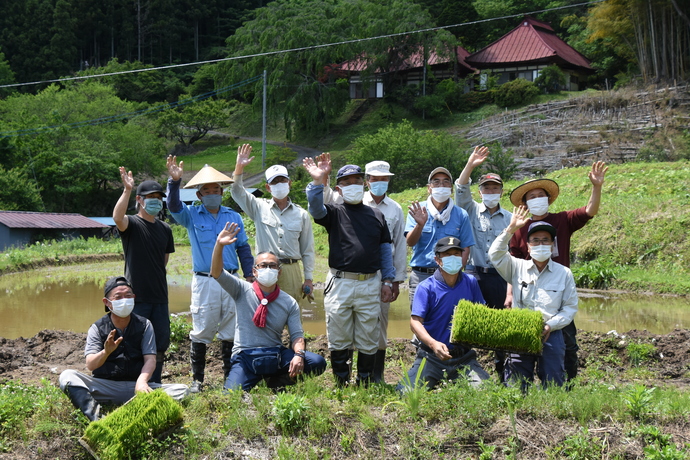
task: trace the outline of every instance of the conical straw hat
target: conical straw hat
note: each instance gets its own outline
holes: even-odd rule
[[[219,183],[223,187],[234,182],[233,179],[218,171],[214,168],[206,164],[183,188],[196,188],[201,185],[213,183]]]

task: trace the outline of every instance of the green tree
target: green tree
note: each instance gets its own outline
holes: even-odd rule
[[[268,106],[272,118],[283,118],[289,137],[294,133],[321,133],[327,130],[329,122],[340,113],[349,99],[347,83],[335,64],[360,57],[365,67],[364,73],[370,75],[375,71],[381,72],[388,82],[394,82],[403,60],[420,50],[421,43],[425,41],[431,45],[435,36],[449,37],[447,33],[423,35],[417,34],[307,50],[226,62],[220,64],[216,83],[218,87],[227,86],[268,71]],[[227,48],[234,51],[232,56],[250,55],[319,45],[355,39],[415,30],[433,25],[429,15],[409,0],[301,0],[293,1],[279,0],[255,11],[256,17],[228,39]],[[243,95],[258,107],[262,96],[262,82],[257,82],[253,89]]]
[[[29,178],[25,171],[20,168],[14,168],[6,171],[0,164],[0,209],[12,211],[43,211],[43,205],[39,191],[35,181]]]
[[[441,165],[452,171],[461,171],[468,159],[468,154],[462,151],[455,139],[447,133],[442,131],[428,131],[416,130],[408,119],[402,122],[379,129],[375,134],[362,136],[356,139],[354,148],[347,162],[362,165],[375,160],[387,161],[394,169],[395,175],[390,186],[390,192],[397,192],[407,189],[426,185],[428,174],[436,167]]]
[[[203,101],[190,103],[184,100],[178,102],[184,104],[180,110],[174,109],[165,110],[157,119],[158,132],[166,138],[177,141],[183,153],[189,152],[193,143],[203,138],[209,131],[227,126],[228,114],[231,106],[225,101],[208,99]]]
[[[35,95],[24,94],[12,96],[0,102],[0,132],[24,130],[5,141],[0,146],[2,165],[7,171],[16,168],[40,184],[42,200],[47,211],[91,213],[97,215],[107,215],[116,201],[119,188],[119,175],[117,167],[122,165],[139,175],[155,175],[163,170],[165,153],[161,139],[157,138],[144,119],[138,118],[104,124],[104,116],[134,113],[137,106],[116,97],[112,88],[95,82],[90,82],[61,89],[53,85]]]
[[[14,83],[14,74],[8,63],[5,58],[5,55],[0,48],[0,85],[10,84]],[[12,88],[0,88],[0,97],[6,96],[12,92]]]
[[[546,93],[559,93],[562,88],[566,86],[566,74],[556,65],[550,65],[540,71],[539,76],[534,80],[534,84],[538,86],[543,91]]]

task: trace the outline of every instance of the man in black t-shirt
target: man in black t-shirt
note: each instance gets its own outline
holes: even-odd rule
[[[124,189],[113,211],[113,218],[121,235],[125,260],[125,276],[132,285],[136,299],[134,313],[150,320],[155,331],[157,352],[156,368],[150,381],[160,383],[164,356],[170,341],[170,324],[168,306],[168,294],[166,270],[169,254],[175,251],[172,232],[169,225],[155,218],[163,207],[162,198],[166,196],[161,186],[157,182],[149,180],[143,182],[138,186],[136,197],[137,215],[125,215],[134,182],[131,171],[127,172],[124,167],[119,167]]]

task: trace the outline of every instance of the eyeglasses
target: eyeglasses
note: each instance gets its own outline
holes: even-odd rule
[[[529,245],[533,246],[544,245],[551,245],[553,241],[547,238],[543,238],[545,239],[532,239],[528,241]]]
[[[431,185],[436,186],[442,185],[446,186],[450,186],[451,185],[451,181],[448,179],[433,179],[430,183]]]
[[[262,263],[254,266],[255,268],[260,269],[264,269],[268,268],[273,269],[280,269],[281,265],[274,263]]]

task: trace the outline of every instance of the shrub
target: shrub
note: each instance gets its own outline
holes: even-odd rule
[[[281,429],[284,434],[291,434],[306,424],[309,415],[308,411],[309,407],[304,396],[299,396],[292,393],[278,393],[274,402],[272,412],[277,426]]]
[[[510,107],[527,104],[535,97],[539,94],[539,88],[533,83],[523,79],[516,79],[499,86],[495,94],[495,102],[501,107]]]
[[[657,349],[653,344],[647,343],[638,343],[630,342],[627,347],[627,351],[632,365],[637,366],[642,362],[650,360],[654,355]]]
[[[514,158],[514,151],[511,149],[504,150],[502,145],[499,143],[488,145],[491,153],[486,162],[486,169],[490,172],[500,175],[504,182],[512,179],[518,170],[518,165]]]
[[[534,84],[547,94],[554,94],[559,93],[562,87],[565,87],[567,78],[566,74],[556,65],[551,65],[540,71],[539,76],[534,80]]]
[[[490,104],[494,102],[495,90],[490,90],[488,91],[473,91],[463,94],[458,97],[457,108],[464,112],[471,112],[486,104]]]
[[[462,299],[455,308],[451,328],[451,342],[464,343],[482,348],[496,349],[535,354],[540,354],[542,349],[542,343],[541,339],[544,325],[541,313],[526,309],[517,309],[497,310]]]
[[[437,94],[431,94],[433,95],[428,95],[417,98],[414,104],[414,108],[417,113],[421,115],[422,113],[427,118],[437,118],[449,113],[448,112],[448,107],[443,97]]]
[[[599,258],[571,268],[577,286],[582,288],[601,289],[607,289],[617,277],[618,267],[609,259]]]

